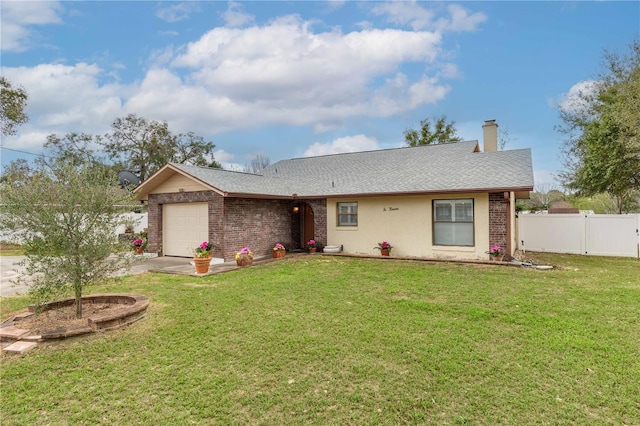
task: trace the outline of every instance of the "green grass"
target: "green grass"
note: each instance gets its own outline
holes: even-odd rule
[[[539,255],[536,260],[559,266],[553,272],[490,266],[313,256],[299,257],[205,278],[155,274],[130,277],[90,292],[125,291],[145,294],[153,300],[147,318],[125,329],[42,346],[23,356],[2,356],[0,408],[4,424],[154,425],[218,424],[225,425],[387,425],[410,424],[464,425],[564,424],[637,424],[640,418],[640,262],[633,259]],[[3,313],[26,306],[25,298],[2,299]]]

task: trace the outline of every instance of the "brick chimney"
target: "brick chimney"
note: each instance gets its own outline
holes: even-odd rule
[[[483,134],[484,152],[493,152],[497,151],[498,145],[498,125],[495,119],[490,120],[485,120],[485,124],[483,126]]]

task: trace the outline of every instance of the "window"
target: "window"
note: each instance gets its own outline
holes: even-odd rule
[[[357,206],[357,202],[337,202],[337,226],[358,226]]]
[[[474,214],[473,199],[455,199],[451,200],[433,200],[433,245],[456,246],[474,246]]]

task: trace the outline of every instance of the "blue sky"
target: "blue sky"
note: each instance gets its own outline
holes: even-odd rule
[[[148,119],[167,121],[173,133],[193,131],[216,144],[215,158],[227,166],[241,168],[258,154],[265,154],[273,162],[286,158],[404,146],[403,130],[419,127],[420,119],[445,115],[456,123],[461,138],[481,140],[483,120],[494,118],[509,135],[507,149],[532,148],[536,185],[554,185],[553,175],[561,169],[561,136],[554,128],[558,123],[558,108],[566,104],[568,96],[594,78],[600,69],[603,50],[623,51],[640,32],[640,2],[366,2],[171,2],[167,1],[41,2],[1,2],[2,75],[28,91],[30,123],[20,127],[17,136],[2,137],[2,166],[17,158],[31,159],[35,156],[15,151],[40,154],[47,135],[74,132],[107,133],[113,120],[133,112]]]

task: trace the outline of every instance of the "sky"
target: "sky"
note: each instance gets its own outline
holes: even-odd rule
[[[624,52],[640,31],[640,2],[543,2],[285,1],[223,2],[135,1],[1,1],[1,75],[27,91],[29,123],[19,127],[16,136],[2,136],[0,153],[2,167],[19,158],[31,160],[42,154],[47,135],[72,133],[106,134],[115,119],[133,113],[150,120],[166,121],[172,133],[192,132],[216,144],[215,159],[228,168],[242,169],[261,153],[273,163],[288,158],[403,147],[405,129],[419,129],[421,119],[447,116],[464,140],[482,140],[482,123],[495,118],[508,149],[531,148],[536,187],[560,187],[556,176],[562,169],[562,134],[555,129],[560,123],[558,109],[567,106],[570,95],[593,80],[602,69],[603,51]]]

